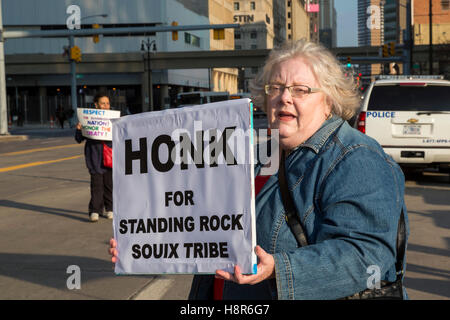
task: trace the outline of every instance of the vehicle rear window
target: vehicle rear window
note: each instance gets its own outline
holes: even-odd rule
[[[190,95],[183,95],[179,97],[179,100],[178,105],[193,105],[200,104],[202,103],[201,98],[199,94],[194,94]]]
[[[228,96],[224,95],[222,96],[210,96],[210,101],[213,102],[225,101],[228,100]]]
[[[420,86],[391,85],[389,86],[374,86],[369,99],[368,110],[408,111],[450,111],[450,86],[443,86],[429,85],[424,87]]]

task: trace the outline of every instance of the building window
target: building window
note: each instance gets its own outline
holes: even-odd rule
[[[258,67],[251,67],[251,73],[253,74],[257,74],[258,72]]]
[[[251,46],[252,51],[253,50],[257,49],[257,45],[253,44]]]
[[[291,12],[288,12],[288,17],[290,20],[291,16]]]
[[[291,28],[291,24],[289,22],[288,24],[288,30],[292,29]]]
[[[234,2],[234,10],[237,11],[241,8],[240,7],[239,2]]]
[[[291,1],[287,1],[287,6],[290,7],[291,7]]]
[[[270,18],[266,13],[266,21],[269,25],[270,23]]]
[[[252,39],[256,39],[257,37],[257,32],[251,32],[250,37]]]
[[[200,47],[200,38],[194,35],[192,35],[191,39],[191,43],[193,46]]]
[[[235,32],[234,37],[234,39],[241,39],[241,33],[239,32]]]
[[[200,38],[194,35],[187,32],[185,32],[185,43],[188,44],[198,47],[200,47]]]
[[[443,10],[449,10],[450,6],[450,0],[441,0],[442,11]]]
[[[256,9],[256,5],[254,1],[250,2],[250,8],[251,10],[255,10]]]

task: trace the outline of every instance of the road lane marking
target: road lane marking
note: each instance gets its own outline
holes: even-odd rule
[[[72,147],[81,146],[81,144],[69,144],[71,145],[54,146],[52,147],[38,148],[26,150],[13,152],[0,154],[0,156],[9,156],[18,155],[36,152],[43,151],[59,149],[64,148],[68,148]]]
[[[27,150],[13,152],[0,154],[0,156],[8,156],[24,154],[35,152],[51,150],[64,148],[68,148],[72,147],[81,146],[81,144],[69,144],[71,145],[54,146],[52,147],[38,148]]]
[[[75,156],[52,160],[35,162],[18,165],[9,167],[1,168],[0,169],[0,173],[3,172],[11,171],[36,166],[47,164],[60,162],[68,160],[76,159],[84,156],[83,155],[79,155]]]

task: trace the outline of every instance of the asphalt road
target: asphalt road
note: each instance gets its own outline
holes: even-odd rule
[[[12,131],[17,134],[28,134],[30,139],[19,141],[0,141],[0,299],[186,299],[192,277],[188,275],[168,276],[115,276],[107,251],[109,239],[112,235],[112,221],[102,218],[96,223],[89,222],[87,212],[89,197],[89,175],[84,163],[83,144],[77,145],[73,138],[73,129],[52,129],[32,128]],[[430,172],[406,177],[406,198],[409,214],[411,232],[407,254],[407,268],[405,284],[411,299],[450,299],[450,185],[448,175]],[[80,271],[80,289],[73,288],[73,272],[70,266],[78,266]]]

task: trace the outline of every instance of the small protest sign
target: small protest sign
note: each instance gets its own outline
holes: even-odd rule
[[[256,257],[253,250],[256,244],[255,222],[252,132],[250,121],[250,99],[242,99],[127,116],[113,121],[113,155],[114,159],[113,178],[114,237],[117,241],[118,259],[114,269],[117,274],[205,273],[213,274],[218,269],[233,272],[234,265],[239,265],[244,274],[256,273]]]
[[[120,118],[120,111],[114,110],[93,109],[85,108],[78,108],[77,113],[78,119],[82,126],[82,135],[85,137],[96,140],[101,140],[112,141],[112,127],[110,119]]]

